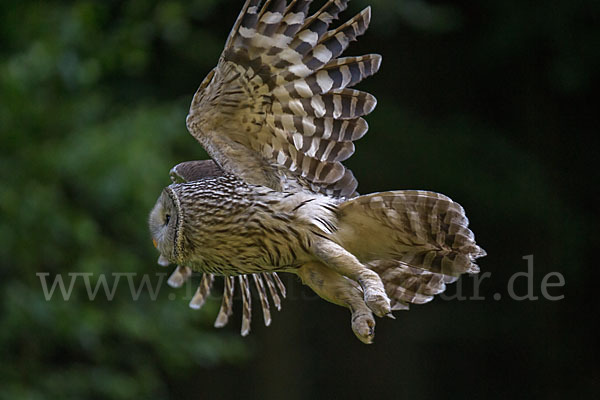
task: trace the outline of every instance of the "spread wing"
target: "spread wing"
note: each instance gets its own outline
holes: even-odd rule
[[[337,197],[350,197],[358,185],[352,173],[340,163],[354,154],[354,142],[367,132],[368,126],[362,117],[374,109],[377,101],[372,95],[350,88],[379,69],[381,57],[374,54],[357,57],[339,57],[351,42],[367,30],[370,19],[370,7],[335,29],[329,30],[329,25],[347,5],[348,0],[330,0],[313,15],[309,15],[310,0],[266,0],[261,7],[261,0],[247,0],[236,22],[217,65],[207,76],[194,96],[187,119],[187,128],[223,170],[254,184],[260,184],[279,190],[300,185]]]
[[[238,276],[239,288],[242,295],[242,322],[241,333],[243,337],[249,334],[252,315],[250,282],[248,277],[252,275],[261,306],[265,325],[269,326],[271,322],[270,306],[267,294],[267,288],[277,310],[281,310],[281,301],[280,294],[284,299],[286,295],[285,286],[276,273],[274,272]],[[235,279],[231,276],[225,276],[222,302],[214,326],[218,328],[226,326],[233,311],[233,301],[235,289]],[[214,274],[203,273],[200,283],[189,304],[191,308],[198,310],[202,308],[211,292],[215,278]],[[177,266],[168,279],[168,283],[171,287],[180,288],[192,277],[192,270],[188,267]]]
[[[191,182],[205,178],[210,178],[224,175],[224,173],[214,161],[210,160],[199,160],[195,161],[189,161],[180,163],[174,166],[170,171],[171,180],[175,183]]]

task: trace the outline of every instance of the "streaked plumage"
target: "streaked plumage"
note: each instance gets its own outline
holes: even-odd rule
[[[377,102],[372,95],[349,88],[377,71],[381,61],[380,55],[337,58],[355,38],[365,31],[370,20],[370,7],[338,28],[328,31],[329,25],[346,6],[348,1],[328,1],[317,13],[307,18],[310,1],[296,1],[286,7],[285,1],[267,1],[263,8],[258,7],[259,1],[247,1],[215,69],[207,76],[194,97],[187,120],[187,127],[222,169],[250,183],[262,185],[279,190],[297,190],[302,187],[343,198],[352,195],[357,186],[356,179],[341,163],[355,151],[352,141],[364,136],[368,127],[362,116],[373,110]]]
[[[350,88],[379,70],[381,56],[339,57],[353,40],[365,32],[370,20],[370,7],[333,30],[330,25],[347,6],[347,0],[329,0],[316,13],[309,14],[310,0],[265,0],[247,0],[235,24],[216,67],[206,77],[194,96],[187,119],[187,128],[214,160],[181,163],[170,170],[174,184],[164,189],[150,217],[150,230],[160,253],[159,264],[179,264],[168,283],[180,287],[193,270],[203,272],[201,283],[189,306],[200,309],[209,294],[216,275],[225,277],[223,301],[214,326],[223,327],[231,316],[236,275],[242,299],[242,336],[250,331],[252,297],[249,283],[254,281],[266,326],[271,323],[270,297],[278,311],[282,305],[277,290],[285,298],[285,289],[276,272],[293,272],[323,298],[352,310],[352,330],[365,344],[373,340],[375,322],[373,316],[391,316],[391,310],[408,309],[408,303],[424,304],[462,274],[479,272],[474,260],[486,254],[475,242],[462,207],[444,195],[421,191],[394,191],[358,196],[355,175],[341,164],[355,152],[354,142],[369,130],[363,117],[373,110],[377,101],[372,95]]]

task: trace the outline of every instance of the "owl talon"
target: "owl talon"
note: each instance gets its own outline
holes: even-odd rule
[[[374,338],[375,332],[375,321],[373,317],[370,313],[366,314],[353,315],[352,320],[352,329],[357,338],[362,342],[366,344],[372,344]]]
[[[386,315],[391,314],[391,306],[390,301],[386,294],[379,291],[371,289],[367,289],[365,293],[364,298],[365,302],[369,308],[374,313],[379,317],[388,316]]]

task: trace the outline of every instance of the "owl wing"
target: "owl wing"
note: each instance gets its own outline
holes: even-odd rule
[[[249,334],[252,314],[251,301],[251,285],[248,277],[252,276],[261,306],[265,325],[269,327],[271,320],[270,305],[267,290],[270,294],[274,305],[278,311],[282,308],[280,294],[284,299],[286,295],[286,288],[277,273],[260,273],[249,275],[238,275],[239,286],[242,299],[242,318],[241,333],[243,337]],[[235,289],[235,276],[225,276],[222,302],[214,326],[218,328],[226,326],[233,311],[233,300]],[[212,289],[215,278],[214,274],[203,273],[200,283],[189,304],[191,308],[198,310],[202,308]],[[168,283],[171,287],[180,288],[192,275],[192,271],[189,267],[177,266],[168,279]]]
[[[251,302],[251,294],[249,276],[253,279],[261,306],[265,325],[269,326],[271,322],[270,306],[267,289],[277,310],[281,310],[281,302],[280,293],[283,298],[287,295],[285,286],[275,271],[271,273],[266,272],[248,275],[242,275],[238,277],[240,291],[242,298],[242,321],[241,334],[245,336],[249,334],[252,313]],[[210,160],[180,162],[170,170],[170,176],[174,183],[190,182],[204,178],[220,176],[224,173],[214,161]],[[235,277],[224,276],[224,287],[221,307],[214,323],[215,327],[224,327],[228,322],[233,310],[233,298],[235,290]],[[214,274],[203,273],[200,283],[189,304],[191,308],[200,309],[204,304],[211,291],[215,278]],[[189,267],[177,266],[168,279],[168,284],[175,288],[181,287],[192,275],[192,271]],[[168,266],[169,262],[160,255],[158,263],[163,266]]]
[[[205,178],[212,178],[222,176],[224,173],[220,167],[212,160],[198,160],[194,161],[190,161],[179,163],[170,170],[169,174],[173,183],[179,183],[190,182]]]
[[[222,169],[250,183],[264,185],[279,191],[299,184],[315,191],[338,197],[349,197],[355,192],[357,182],[351,171],[340,164],[354,153],[354,142],[367,132],[368,126],[362,117],[374,109],[377,100],[371,94],[349,88],[378,71],[382,56],[373,54],[356,57],[339,57],[351,42],[366,31],[370,20],[370,7],[337,28],[329,30],[329,25],[347,5],[348,0],[329,0],[320,10],[309,16],[310,0],[266,0],[261,8],[261,0],[247,0],[230,34],[218,63],[201,84],[193,99],[187,119],[187,128]]]

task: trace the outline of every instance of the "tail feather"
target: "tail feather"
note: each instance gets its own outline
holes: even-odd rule
[[[397,310],[408,309],[408,303],[419,304],[423,304],[432,300],[434,296],[445,291],[447,283],[453,283],[457,278],[434,273],[420,269],[411,267],[401,262],[390,260],[385,261],[374,261],[367,264],[369,268],[378,273],[382,280],[387,294],[391,301],[392,309]]]
[[[453,281],[463,273],[478,273],[479,269],[474,260],[485,255],[485,251],[475,243],[474,234],[468,228],[469,222],[462,207],[447,197],[437,193],[421,191],[393,191],[360,196],[343,203],[339,209],[339,219],[336,239],[361,261],[377,271],[388,284],[393,297],[400,301],[415,303],[424,303],[445,289],[445,284]]]

